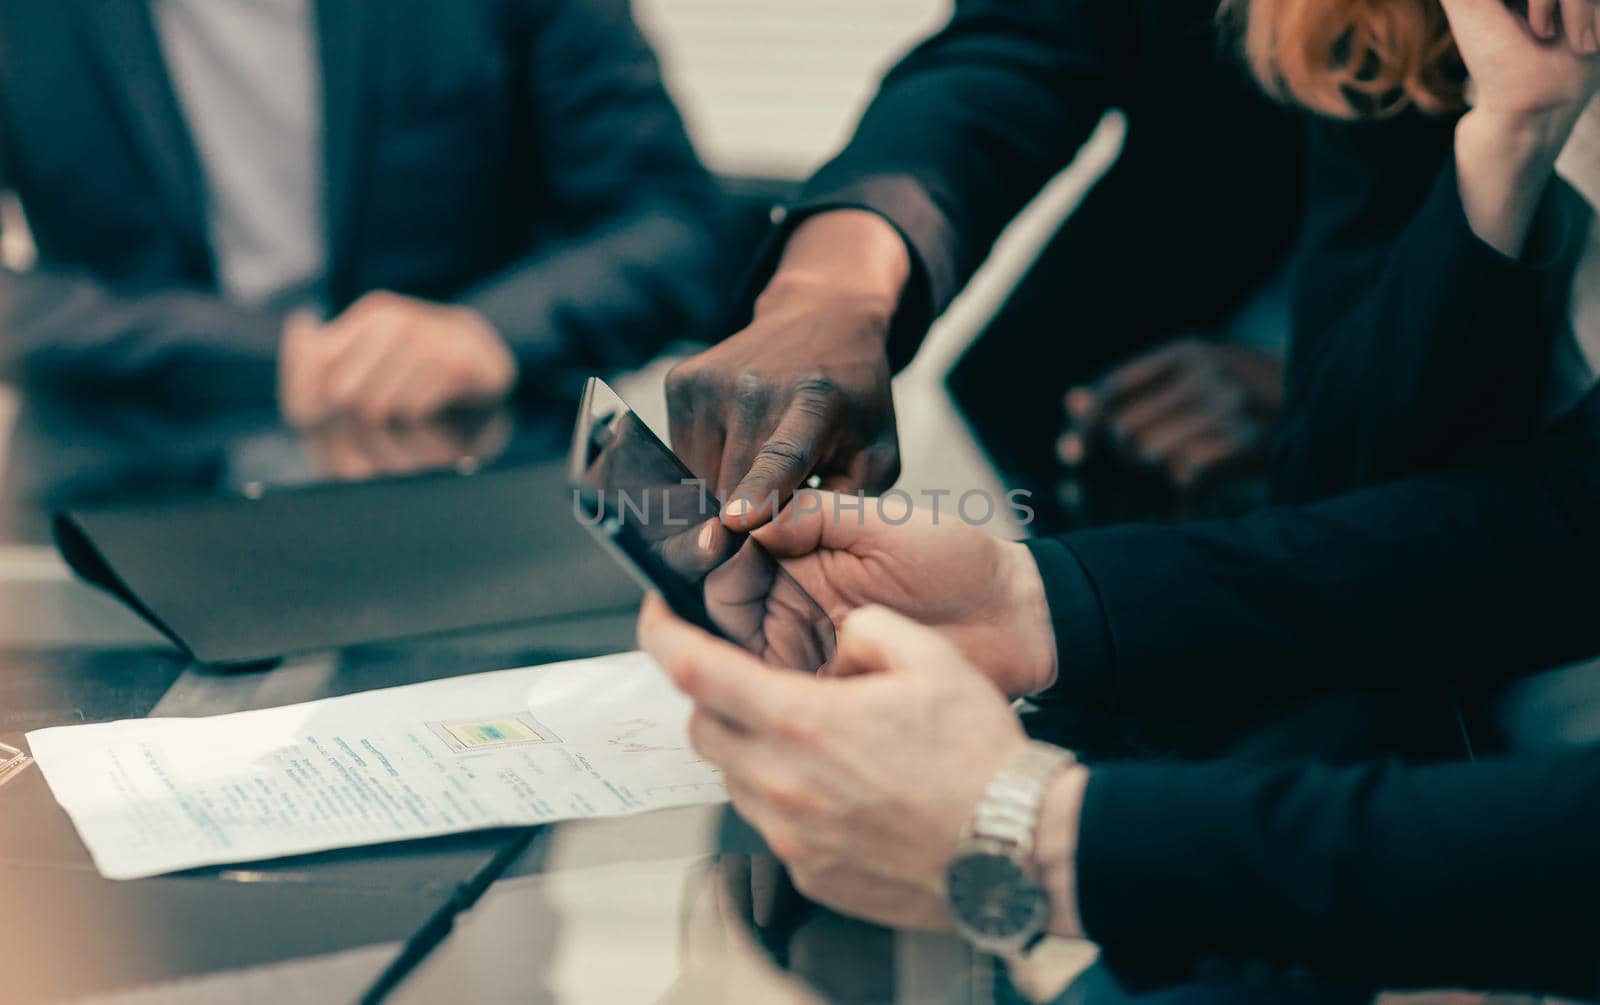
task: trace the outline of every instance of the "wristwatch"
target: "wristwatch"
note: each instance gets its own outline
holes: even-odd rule
[[[986,788],[945,875],[945,902],[958,932],[980,950],[999,956],[1018,956],[1032,949],[1045,935],[1053,907],[1032,855],[1042,800],[1055,775],[1077,762],[1069,751],[1035,741],[1020,759],[997,774]]]

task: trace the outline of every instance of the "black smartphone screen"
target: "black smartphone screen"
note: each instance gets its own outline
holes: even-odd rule
[[[836,643],[834,626],[824,611],[755,539],[728,530],[719,519],[721,505],[712,493],[603,381],[591,378],[585,387],[570,459],[575,516],[649,588],[658,591],[679,616],[741,646],[775,665],[815,672],[833,658]]]

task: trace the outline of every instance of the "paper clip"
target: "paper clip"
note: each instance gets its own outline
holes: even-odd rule
[[[0,785],[4,784],[23,770],[28,764],[32,763],[32,758],[22,750],[0,743]]]

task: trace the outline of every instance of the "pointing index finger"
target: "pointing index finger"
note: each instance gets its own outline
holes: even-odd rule
[[[802,392],[788,406],[782,417],[754,457],[749,470],[731,493],[722,514],[730,529],[745,532],[767,523],[775,514],[782,501],[790,497],[808,476],[821,457],[839,417],[836,401],[824,393]]]

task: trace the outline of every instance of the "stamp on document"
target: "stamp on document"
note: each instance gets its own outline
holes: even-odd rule
[[[556,734],[526,712],[482,718],[430,722],[426,724],[432,733],[456,753],[472,753],[508,747],[561,742]]]

